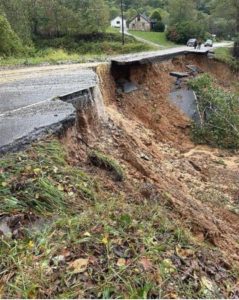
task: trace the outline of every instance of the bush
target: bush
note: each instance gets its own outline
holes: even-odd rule
[[[192,130],[192,134],[195,141],[199,143],[206,143],[213,146],[218,146],[224,148],[229,148],[234,149],[239,148],[239,106],[238,97],[229,91],[225,91],[221,88],[217,86],[210,75],[204,74],[188,82],[190,87],[194,90],[198,98],[198,105],[201,122],[195,123]]]
[[[22,52],[23,52],[23,47],[20,40],[13,30],[12,29],[8,21],[5,17],[0,15],[0,55],[5,56],[7,56],[16,55]]]
[[[165,30],[165,26],[163,22],[156,22],[158,23],[154,24],[153,29],[154,32],[164,32]]]
[[[176,43],[185,44],[186,44],[189,39],[192,38],[200,38],[204,39],[205,32],[204,34],[202,27],[197,22],[189,21],[184,21],[186,22],[179,23],[175,25],[168,27],[166,34],[167,39]]]

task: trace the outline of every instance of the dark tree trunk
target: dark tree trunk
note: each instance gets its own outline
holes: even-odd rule
[[[239,59],[239,40],[237,40],[234,45],[233,54],[233,56]]]
[[[234,44],[233,54],[234,56],[235,57],[239,59],[239,2],[238,0],[234,0],[234,3],[236,11],[236,33],[237,35],[236,40]]]

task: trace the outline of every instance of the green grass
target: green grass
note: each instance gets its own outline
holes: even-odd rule
[[[215,58],[218,60],[223,62],[227,64],[235,71],[239,71],[239,60],[235,59],[232,55],[232,48],[219,48],[215,49]]]
[[[124,173],[123,170],[119,164],[113,159],[109,157],[104,154],[97,151],[93,151],[89,154],[89,158],[92,164],[100,168],[102,168],[109,171],[113,173],[114,176],[116,181],[122,181],[124,177]]]
[[[18,236],[13,239],[6,236],[0,236],[0,298],[170,298],[215,298],[229,298],[236,287],[237,277],[225,267],[222,256],[217,250],[196,242],[190,233],[181,226],[164,206],[166,200],[162,195],[159,202],[144,199],[140,192],[141,186],[129,179],[118,185],[107,176],[97,175],[98,169],[86,164],[84,169],[69,164],[67,155],[58,140],[51,140],[33,145],[28,151],[2,157],[0,167],[1,180],[0,185],[0,214],[8,213],[13,216],[20,213],[28,217],[30,212],[38,217],[38,221],[35,225],[28,222],[22,223]],[[7,205],[9,197],[13,197],[19,201],[16,206]],[[29,205],[31,199],[42,206]],[[216,268],[216,272],[210,272]]]
[[[74,201],[75,198],[80,196],[82,198],[91,201],[95,199],[93,184],[84,173],[79,170],[70,167],[66,162],[66,155],[58,142],[54,141],[49,143],[39,144],[32,148],[30,152],[9,155],[0,160],[0,191],[0,213],[13,212],[17,213],[24,212],[42,214],[66,210],[66,201]]]
[[[174,47],[175,45],[174,43],[167,40],[165,32],[150,32],[134,31],[130,31],[131,34],[141,38],[159,45],[167,48]]]

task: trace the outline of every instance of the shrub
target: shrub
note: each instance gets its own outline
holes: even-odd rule
[[[167,38],[172,41],[178,43],[186,44],[189,39],[192,38],[204,38],[204,33],[202,27],[197,22],[189,21],[185,21],[172,26],[168,27],[166,34]]]
[[[165,27],[164,23],[160,21],[161,22],[156,22],[158,23],[154,24],[153,29],[154,32],[164,32],[165,31]]]
[[[229,91],[225,91],[221,88],[217,86],[210,75],[204,74],[188,82],[190,87],[194,90],[198,98],[198,106],[201,122],[199,123],[195,123],[192,130],[192,134],[195,141],[199,143],[206,143],[214,146],[218,146],[224,148],[230,148],[232,149],[239,148],[239,104],[238,97]]]

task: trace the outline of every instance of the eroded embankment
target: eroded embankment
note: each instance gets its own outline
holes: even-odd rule
[[[239,186],[238,167],[239,161],[236,153],[194,145],[189,137],[191,120],[170,103],[168,95],[172,87],[175,88],[175,79],[169,76],[170,71],[185,71],[188,64],[197,64],[195,57],[180,57],[175,59],[152,65],[135,66],[119,70],[104,65],[97,68],[100,86],[66,96],[65,101],[73,103],[78,111],[76,124],[63,132],[60,140],[50,138],[35,144],[23,152],[4,156],[0,162],[0,232],[1,236],[0,255],[0,295],[4,298],[156,298],[239,298],[238,281],[238,194]],[[124,83],[128,87],[138,89],[128,94],[121,89]]]
[[[140,186],[145,185],[149,186],[149,193],[159,192],[172,209],[172,214],[186,226],[191,229],[200,240],[207,241],[220,248],[231,260],[238,261],[239,257],[238,232],[239,228],[238,211],[238,193],[239,183],[237,167],[238,163],[237,156],[225,151],[203,147],[196,147],[190,140],[190,127],[191,121],[170,102],[168,96],[175,81],[169,73],[173,71],[187,72],[187,65],[196,65],[203,71],[212,72],[219,80],[223,80],[224,86],[228,85],[231,79],[236,77],[225,68],[225,73],[221,69],[221,65],[202,56],[191,56],[179,57],[168,61],[150,65],[135,65],[124,67],[114,66],[110,68],[106,66],[98,67],[97,72],[100,78],[101,88],[108,117],[108,121],[102,126],[97,136],[88,143],[89,149],[95,148],[112,156],[119,161],[126,171],[128,182],[136,182]],[[72,142],[74,134],[70,130],[65,138],[68,145],[71,140],[71,156],[75,162],[80,158],[84,162],[83,158],[87,159],[86,148]],[[127,94],[120,89],[119,84],[125,80],[132,82],[139,88],[135,91]]]

